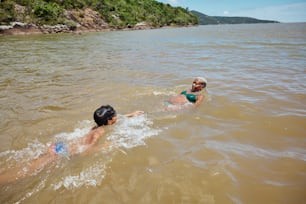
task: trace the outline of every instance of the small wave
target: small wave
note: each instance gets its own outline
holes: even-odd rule
[[[90,131],[92,123],[88,120],[83,120],[85,121],[80,122],[78,126],[80,127],[75,128],[73,132],[68,132],[70,133],[65,132],[57,134],[54,136],[56,140],[61,141],[69,141],[74,140],[78,138],[82,137],[88,133]]]
[[[4,165],[6,169],[22,163],[25,163],[32,160],[37,158],[41,155],[45,153],[50,145],[53,141],[51,141],[45,144],[42,143],[37,140],[34,141],[29,143],[28,142],[27,147],[19,150],[9,150],[2,152],[0,152],[0,164],[3,168]],[[69,133],[64,132],[62,133],[56,134],[54,137],[56,142],[57,141],[72,141],[83,136],[88,133],[91,127],[90,125],[93,124],[88,120],[86,120],[79,123],[80,127],[75,129],[73,132]]]
[[[66,108],[58,106],[48,105],[50,106],[45,106],[40,108],[39,110],[40,112],[44,112],[59,111],[67,109]]]
[[[22,203],[24,201],[29,198],[36,193],[43,189],[46,185],[47,178],[46,178],[42,180],[32,189],[32,187],[28,192],[27,191],[24,195],[20,200],[15,203],[16,204]]]
[[[153,91],[153,95],[158,96],[158,95],[162,95],[171,96],[177,94],[174,92],[169,92],[157,91]]]
[[[220,152],[230,152],[243,156],[247,156],[251,155],[259,157],[264,157],[271,158],[269,157],[278,158],[283,158],[283,157],[287,158],[291,158],[293,159],[306,161],[306,151],[301,149],[294,148],[281,151],[270,150],[243,144],[233,143],[225,143],[213,141],[206,141],[206,146],[211,149],[214,149]]]
[[[265,180],[264,183],[268,185],[275,186],[279,186],[277,187],[281,186],[280,187],[284,186],[288,186],[288,184],[282,182],[269,180]]]
[[[74,189],[79,188],[83,186],[96,186],[100,184],[104,178],[106,173],[105,168],[106,170],[106,163],[105,161],[103,162],[98,162],[91,166],[90,166],[79,173],[80,174],[74,175],[69,175],[63,178],[62,180],[55,184],[51,184],[54,190],[58,190],[59,188],[63,187],[67,189]]]
[[[41,143],[38,141],[33,141],[32,143],[28,143],[28,145],[27,147],[20,150],[8,150],[0,153],[0,156],[1,166],[3,166],[5,162],[5,166],[10,167],[8,166],[14,165],[11,163],[16,163],[25,162],[38,158],[41,154],[45,152],[47,146],[45,144]]]

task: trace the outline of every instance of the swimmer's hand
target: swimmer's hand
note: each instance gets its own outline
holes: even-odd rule
[[[138,116],[144,114],[144,111],[138,111],[140,110],[136,111],[135,111],[131,113],[127,114],[124,115],[127,117],[133,117]]]

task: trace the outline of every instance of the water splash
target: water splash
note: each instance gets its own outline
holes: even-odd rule
[[[119,117],[119,119],[113,132],[107,138],[107,140],[111,141],[112,145],[110,146],[114,147],[118,147],[131,148],[142,145],[145,145],[145,139],[157,135],[160,131],[159,129],[155,129],[151,127],[154,123],[145,116],[147,115],[142,115],[140,116],[131,118],[123,117]]]
[[[58,190],[59,188],[63,187],[70,190],[73,189],[79,188],[83,186],[95,186],[100,185],[106,174],[106,163],[109,163],[104,161],[105,162],[99,161],[101,162],[97,162],[94,164],[85,169],[78,174],[70,175],[66,176],[63,178],[58,182],[56,184],[52,184],[52,186],[54,190]]]
[[[115,128],[112,130],[110,130],[106,139],[110,142],[110,149],[106,151],[105,149],[101,149],[101,153],[104,153],[103,158],[97,161],[86,168],[79,173],[71,174],[67,175],[55,184],[51,185],[55,191],[62,187],[70,190],[79,188],[83,186],[96,186],[101,184],[107,172],[106,171],[107,164],[112,161],[113,148],[117,149],[121,152],[125,152],[119,148],[127,148],[127,149],[146,144],[144,139],[154,136],[158,134],[160,130],[152,128],[153,122],[148,119],[145,115],[140,116],[131,118],[119,115],[118,120],[116,124],[109,128]],[[67,136],[74,137],[78,137],[78,134],[84,130],[77,129],[72,133]],[[60,137],[67,134],[60,134]]]
[[[172,96],[176,94],[175,92],[163,91],[153,91],[153,95],[157,96],[162,95],[168,96]]]
[[[52,171],[48,170],[42,174],[43,178],[31,189],[24,189],[24,193],[17,203],[23,202],[41,191],[45,188],[50,188],[56,191],[62,188],[68,190],[74,190],[83,187],[94,187],[100,185],[103,181],[107,173],[106,169],[108,165],[112,160],[114,155],[120,151],[124,151],[124,148],[131,148],[142,145],[146,145],[145,140],[150,137],[157,135],[160,130],[153,128],[153,122],[144,115],[138,117],[128,118],[124,116],[119,116],[118,122],[113,126],[107,127],[106,138],[111,144],[110,148],[106,149],[102,149],[96,153],[98,157],[93,156],[93,160],[88,161],[87,165],[82,165],[81,169],[79,170],[72,169],[68,171],[67,168],[69,164],[67,159],[65,164],[62,160],[57,161],[57,168],[61,169],[65,167],[67,171],[64,170],[60,178],[52,178]],[[89,131],[92,126],[92,121],[85,120],[79,123],[72,133],[65,132],[54,135],[54,141],[45,144],[35,141],[22,150],[10,150],[0,153],[1,164],[7,165],[6,161],[14,161],[15,167],[18,162],[24,163],[38,157],[46,151],[51,143],[55,141],[62,141],[71,142],[85,135]]]
[[[47,147],[47,145],[36,140],[28,144],[28,146],[20,150],[9,150],[2,152],[0,152],[0,166],[4,166],[7,168],[9,168],[18,164],[27,162],[34,159],[38,158],[40,155],[44,153]]]
[[[71,141],[82,137],[88,133],[93,125],[93,123],[92,122],[88,120],[84,120],[84,121],[79,122],[78,127],[73,130],[75,131],[68,133],[64,132],[55,135],[55,139],[58,141]]]

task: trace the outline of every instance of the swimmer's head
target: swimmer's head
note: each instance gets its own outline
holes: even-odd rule
[[[203,84],[203,87],[204,89],[207,85],[207,79],[203,77],[197,77],[194,79]]]
[[[102,106],[95,111],[93,116],[95,121],[96,122],[98,126],[114,124],[113,123],[117,121],[115,120],[114,120],[116,116],[116,112],[113,108],[113,107],[109,105],[104,105],[106,106]]]

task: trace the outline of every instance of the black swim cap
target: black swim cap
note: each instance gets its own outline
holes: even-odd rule
[[[98,126],[106,125],[108,124],[108,120],[111,120],[115,115],[116,117],[116,111],[109,105],[104,105],[106,106],[102,106],[95,111],[93,116],[95,121],[96,122]]]

